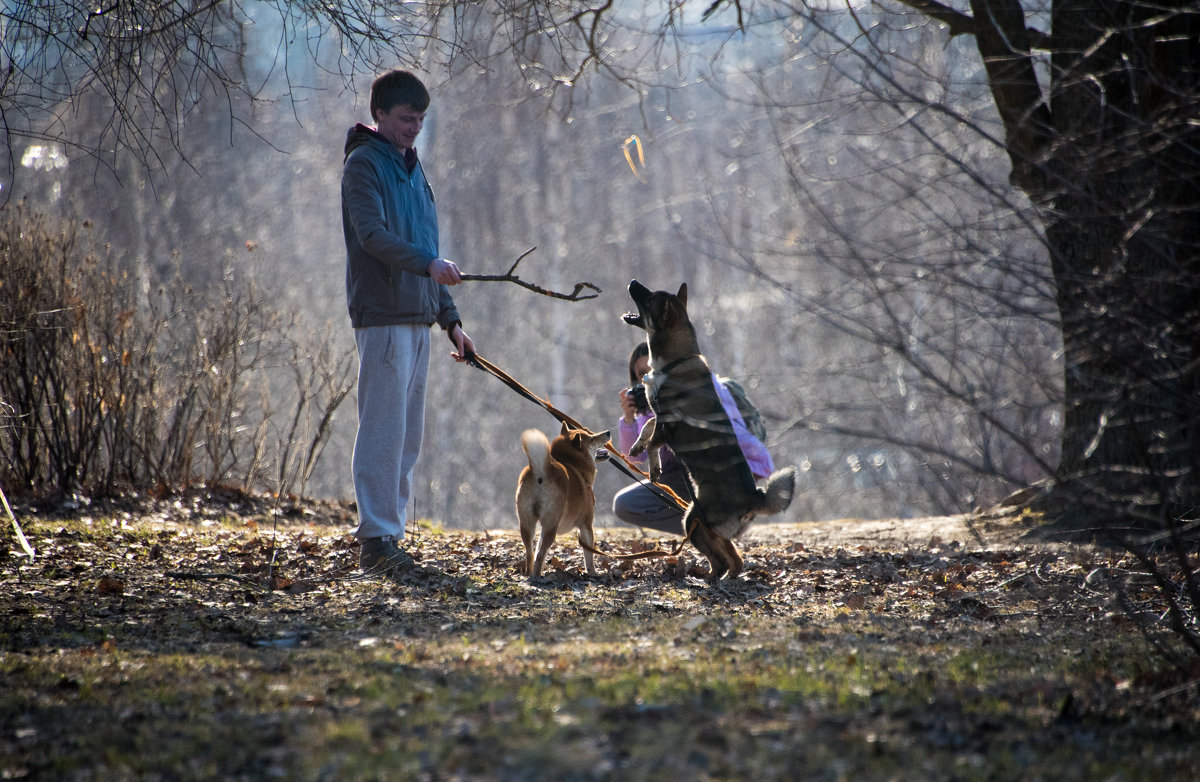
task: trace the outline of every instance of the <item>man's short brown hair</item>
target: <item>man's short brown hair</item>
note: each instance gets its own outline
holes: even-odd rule
[[[370,108],[372,119],[378,121],[379,113],[389,111],[397,105],[407,104],[420,113],[425,111],[430,103],[430,95],[421,81],[410,72],[403,70],[393,70],[376,78],[371,88]]]

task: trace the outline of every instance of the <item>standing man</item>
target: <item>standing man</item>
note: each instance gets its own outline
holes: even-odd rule
[[[357,397],[359,419],[352,464],[359,523],[354,535],[361,541],[360,566],[368,574],[392,576],[414,565],[413,559],[397,545],[405,536],[406,508],[411,491],[411,478],[422,441],[430,345],[430,327],[436,322],[454,342],[458,362],[474,353],[474,343],[464,331],[448,287],[462,281],[456,264],[438,256],[439,236],[434,196],[414,149],[431,99],[422,81],[408,71],[395,70],[378,77],[371,86],[370,109],[376,128],[358,124],[348,132],[341,186],[342,213],[347,257],[346,283],[349,314],[354,329],[359,361]]]

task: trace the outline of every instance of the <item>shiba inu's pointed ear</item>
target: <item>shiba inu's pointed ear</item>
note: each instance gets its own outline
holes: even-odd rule
[[[569,432],[569,428],[566,422],[564,420],[561,425],[560,434],[562,436],[567,436]]]
[[[687,299],[687,287],[686,283],[682,283],[676,295],[679,299],[682,304],[686,307]]]

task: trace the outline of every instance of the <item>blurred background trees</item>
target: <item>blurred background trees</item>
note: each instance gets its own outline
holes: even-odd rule
[[[176,267],[196,287],[257,283],[341,350],[352,344],[344,311],[337,187],[345,128],[368,118],[363,94],[375,70],[418,66],[435,95],[420,150],[439,197],[447,254],[470,272],[499,273],[531,245],[521,276],[560,291],[583,279],[604,289],[599,299],[567,304],[497,283],[467,283],[454,292],[482,354],[594,429],[611,425],[635,333],[620,322],[630,278],[663,289],[687,280],[703,344],[717,372],[739,378],[766,415],[776,461],[801,466],[801,494],[787,517],[904,516],[970,510],[1040,481],[1044,506],[1072,523],[1151,527],[1187,524],[1196,505],[1197,387],[1197,7],[1191,4],[973,2],[954,8],[917,0],[864,6],[757,2],[643,4],[515,3],[339,4],[333,8],[268,1],[199,5],[6,3],[0,98],[9,163],[3,193],[44,211],[89,217],[145,292]],[[427,435],[414,512],[456,527],[508,526],[520,430],[554,422],[483,374],[435,356]],[[327,444],[307,486],[318,494],[348,496],[353,406],[335,412]],[[647,158],[635,174],[626,162],[622,144],[636,134]],[[622,476],[603,474],[597,493],[603,508]]]

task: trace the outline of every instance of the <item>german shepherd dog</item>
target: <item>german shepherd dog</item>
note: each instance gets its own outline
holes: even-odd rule
[[[521,436],[521,443],[529,463],[520,473],[516,494],[516,509],[525,550],[525,574],[531,579],[541,575],[547,554],[558,533],[576,529],[583,548],[588,575],[596,575],[591,549],[594,545],[593,526],[595,501],[593,485],[597,471],[595,451],[609,441],[610,431],[594,434],[585,429],[573,429],[563,423],[559,434],[551,443],[541,431],[534,429],[526,430]],[[541,533],[535,559],[533,544],[534,529],[540,520]]]
[[[687,312],[687,285],[682,283],[677,293],[650,290],[634,279],[627,289],[639,312],[625,314],[622,320],[647,332],[651,370],[643,381],[654,417],[647,422],[629,453],[634,456],[647,452],[651,478],[657,481],[662,472],[658,449],[667,444],[688,472],[695,496],[684,512],[682,531],[711,564],[709,580],[714,583],[727,574],[734,579],[741,571],[744,563],[732,540],[744,532],[756,516],[778,514],[792,502],[796,476],[794,467],[774,471],[763,488],[758,488],[714,387],[711,369],[698,347],[697,335]]]

